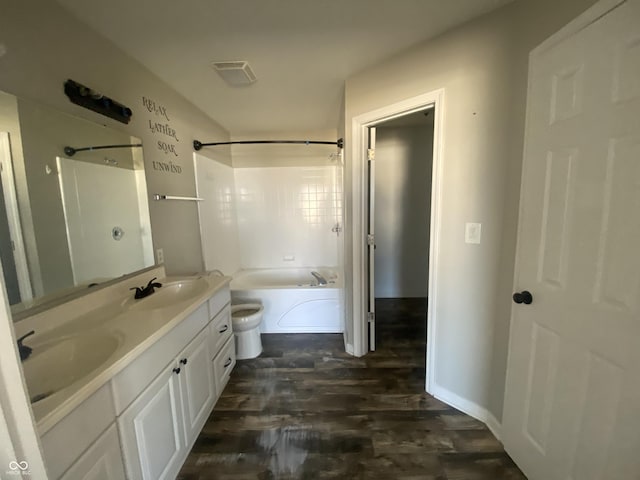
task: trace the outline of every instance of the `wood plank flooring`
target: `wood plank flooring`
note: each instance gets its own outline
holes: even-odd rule
[[[179,475],[179,480],[358,479],[412,480],[527,480],[504,452],[501,445],[483,424],[424,393],[425,377],[425,321],[426,303],[424,299],[386,299],[377,301],[378,319],[378,350],[360,359],[345,354],[342,335],[312,334],[263,335],[264,352],[258,359],[239,362]]]

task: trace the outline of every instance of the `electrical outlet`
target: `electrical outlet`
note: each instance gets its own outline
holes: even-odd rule
[[[163,250],[162,248],[158,248],[156,251],[156,263],[159,264],[163,264],[164,262],[164,255]]]

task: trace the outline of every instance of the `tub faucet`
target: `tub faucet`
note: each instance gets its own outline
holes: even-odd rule
[[[319,285],[327,285],[327,281],[320,273],[316,271],[312,271],[311,274],[317,280]]]

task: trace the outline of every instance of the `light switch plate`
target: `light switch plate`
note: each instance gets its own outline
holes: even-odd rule
[[[465,243],[470,244],[481,244],[481,223],[465,223]]]

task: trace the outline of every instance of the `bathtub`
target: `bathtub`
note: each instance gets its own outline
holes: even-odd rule
[[[265,307],[261,329],[261,333],[343,333],[343,326],[339,298],[339,294],[342,287],[341,280],[334,269],[323,267],[302,267],[298,268],[257,269],[241,270],[234,275],[231,284],[232,303],[236,303],[259,301]],[[329,283],[324,286],[319,286],[310,271],[318,271]]]

